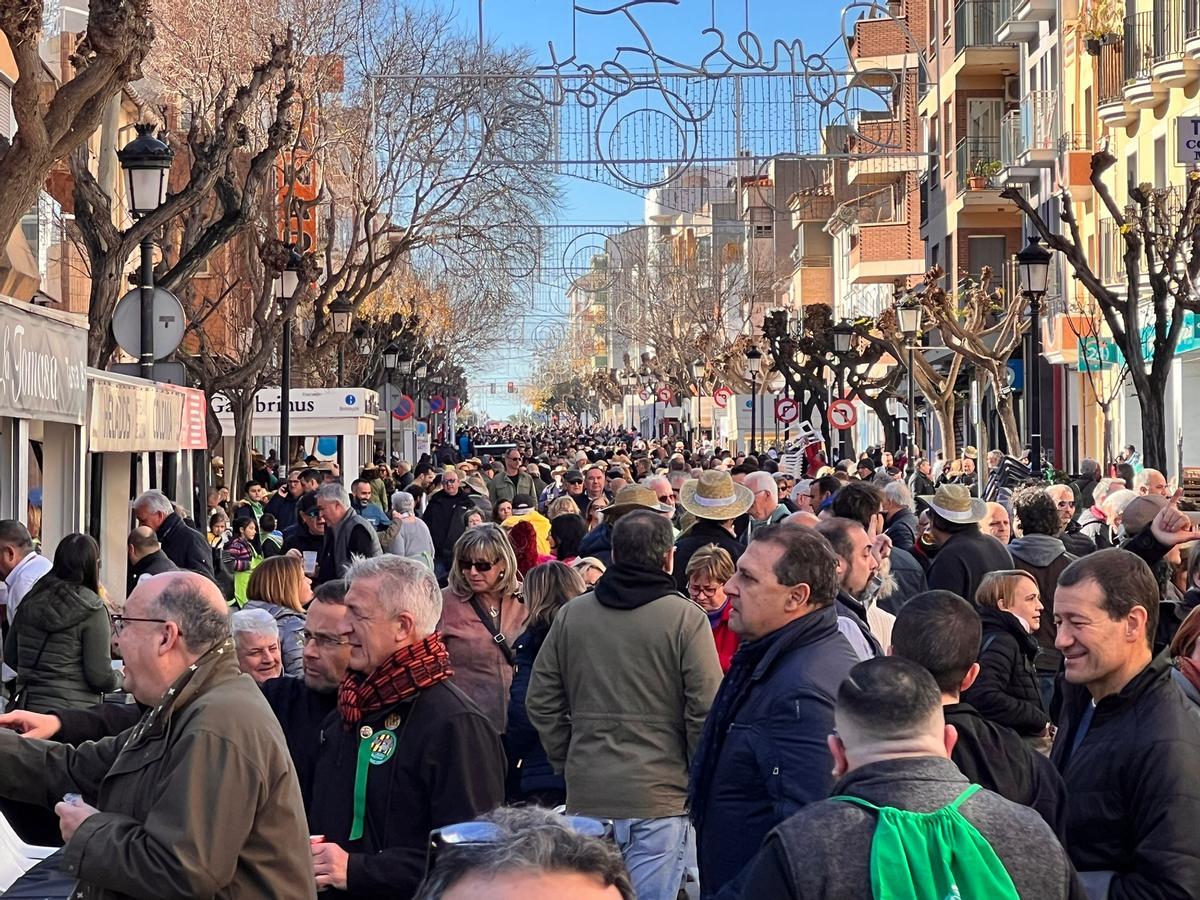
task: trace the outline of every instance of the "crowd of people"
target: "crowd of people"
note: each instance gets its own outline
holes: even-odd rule
[[[673,900],[685,890],[704,898],[872,897],[1200,898],[1200,794],[1200,537],[1162,473],[1123,462],[1108,476],[1090,459],[1072,484],[1027,479],[983,500],[973,447],[954,460],[908,460],[881,450],[829,467],[822,456],[744,455],[606,430],[506,428],[464,431],[416,464],[378,457],[347,486],[335,466],[312,460],[287,468],[261,457],[235,500],[224,487],[212,490],[201,528],[157,490],[134,498],[128,596],[114,604],[102,587],[95,541],[72,534],[45,560],[20,522],[0,521],[0,575],[5,579],[7,710],[0,719],[0,807],[27,842],[64,844],[57,863],[91,897],[325,896],[363,898],[565,897]],[[985,475],[1005,463],[996,451],[984,456]]]

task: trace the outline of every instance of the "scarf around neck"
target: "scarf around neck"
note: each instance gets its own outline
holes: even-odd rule
[[[353,729],[366,717],[384,710],[453,675],[448,652],[439,634],[435,633],[426,638],[396,651],[368,675],[350,671],[339,687],[337,702],[338,711],[347,730]]]

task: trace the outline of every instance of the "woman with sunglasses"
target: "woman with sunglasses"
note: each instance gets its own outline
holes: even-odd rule
[[[496,524],[488,523],[464,532],[455,545],[447,587],[443,592],[443,612],[439,630],[450,656],[456,686],[473,699],[500,734],[504,734],[509,691],[513,675],[513,640],[523,632],[528,612],[519,595],[518,567],[512,546],[505,531]]]

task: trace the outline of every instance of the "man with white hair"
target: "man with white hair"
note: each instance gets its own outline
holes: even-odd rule
[[[1134,476],[1134,490],[1140,495],[1158,495],[1164,497],[1169,497],[1167,480],[1159,470],[1151,468],[1144,468]]]
[[[1047,487],[1046,491],[1055,503],[1061,528],[1058,536],[1069,554],[1078,558],[1096,551],[1096,544],[1080,531],[1080,527],[1076,520],[1076,496],[1071,486],[1062,484],[1052,484]]]
[[[1113,546],[1106,513],[1103,508],[1106,500],[1117,491],[1123,489],[1123,480],[1116,478],[1103,478],[1094,486],[1091,505],[1080,514],[1078,521],[1081,533],[1092,541],[1096,549],[1103,549]]]
[[[748,545],[756,531],[768,525],[776,524],[786,518],[791,512],[779,502],[779,493],[778,484],[770,473],[763,471],[755,471],[746,475],[744,485],[752,491],[754,499],[749,511],[749,519],[743,541]]]
[[[1085,511],[1091,507],[1095,501],[1095,490],[1102,478],[1102,469],[1100,463],[1092,458],[1084,458],[1080,464],[1080,476],[1072,482],[1071,486],[1076,495],[1079,510]]]
[[[317,569],[313,579],[314,585],[344,577],[345,570],[354,556],[369,558],[379,556],[381,551],[377,530],[361,516],[352,510],[350,498],[344,487],[338,483],[330,483],[322,486],[316,493],[317,505],[325,524],[322,548],[318,556]]]
[[[249,675],[260,685],[283,674],[278,624],[273,616],[264,609],[253,608],[236,611],[231,618],[231,628],[240,671]]]
[[[882,508],[884,515],[884,528],[883,533],[891,539],[892,546],[911,553],[915,545],[919,524],[915,511],[915,504],[909,486],[903,481],[892,480],[882,487]]]
[[[159,490],[148,490],[139,495],[132,504],[134,514],[139,524],[154,529],[163,552],[177,567],[204,575],[215,581],[212,551],[204,535],[188,526],[176,511],[173,502]]]
[[[445,646],[436,630],[443,603],[433,572],[414,560],[389,555],[354,560],[345,571],[349,586],[339,635],[350,647],[348,675],[339,688],[336,714],[322,727],[309,813],[314,877],[318,889],[334,888],[346,897],[412,898],[422,879],[430,830],[472,819],[502,804],[504,797],[504,759],[499,736],[478,707],[449,680],[453,672]]]

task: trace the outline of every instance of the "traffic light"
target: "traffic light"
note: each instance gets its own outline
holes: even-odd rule
[[[507,390],[510,394],[516,392],[515,383],[514,381],[507,381]]]

